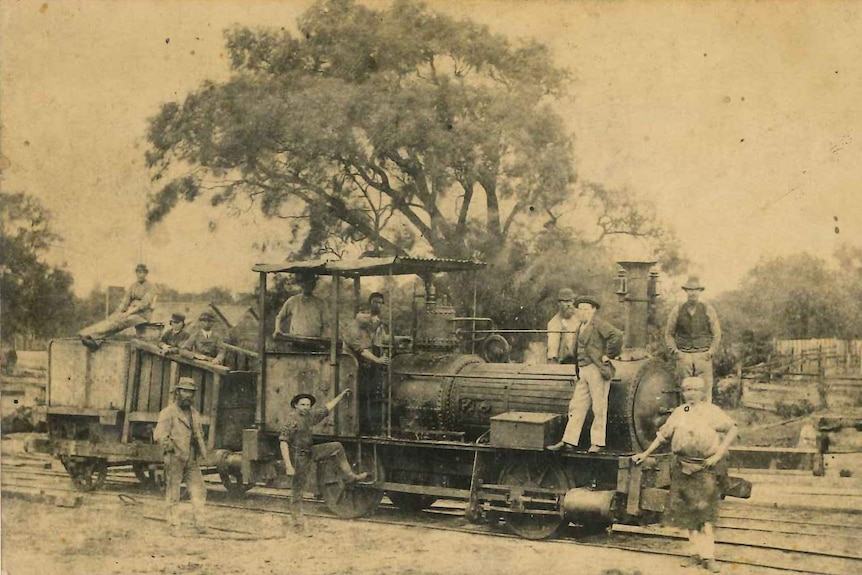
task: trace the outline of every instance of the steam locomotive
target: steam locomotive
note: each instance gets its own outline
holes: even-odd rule
[[[453,307],[436,300],[434,278],[437,273],[477,273],[485,266],[478,261],[395,257],[338,261],[313,261],[255,265],[259,278],[259,328],[257,352],[234,348],[227,368],[165,354],[144,338],[110,341],[93,353],[73,340],[56,340],[50,346],[48,407],[45,415],[50,437],[43,448],[61,458],[75,483],[86,490],[99,487],[109,467],[131,464],[142,481],[160,483],[162,454],[151,435],[159,411],[171,401],[171,387],[181,375],[195,378],[211,456],[205,471],[218,474],[227,490],[239,494],[257,485],[287,486],[278,446],[278,433],[290,410],[289,400],[297,393],[310,393],[324,403],[347,387],[355,393],[315,430],[317,441],[341,441],[356,472],[367,471],[369,482],[347,484],[331,462],[320,461],[312,482],[313,490],[338,517],[353,518],[372,513],[385,495],[400,508],[416,510],[431,506],[438,498],[463,501],[469,519],[501,521],[513,532],[528,539],[547,538],[568,522],[600,527],[615,522],[651,522],[661,517],[670,483],[670,456],[658,454],[640,466],[632,465],[630,455],[645,448],[681,398],[673,369],[646,353],[647,326],[656,297],[656,275],[650,262],[622,262],[617,292],[627,309],[623,349],[609,393],[607,451],[596,454],[580,451],[554,454],[543,449],[560,438],[576,376],[574,366],[494,363],[464,348],[461,335],[482,318],[458,318]],[[341,343],[339,319],[346,279],[353,282],[353,294],[358,301],[363,277],[419,276],[424,292],[415,298],[410,335],[389,338],[390,366],[368,370]],[[330,278],[332,317],[330,338],[269,338],[266,280],[276,273],[301,273]]]

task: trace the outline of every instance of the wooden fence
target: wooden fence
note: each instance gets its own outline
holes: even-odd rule
[[[841,409],[862,406],[862,369],[859,364],[862,353],[862,341],[854,340],[819,339],[815,340],[774,340],[774,352],[766,362],[751,366],[743,366],[737,371],[742,384],[742,403],[747,407],[775,411],[788,410],[789,414],[815,409]]]
[[[807,339],[803,340],[774,340],[774,348],[776,355],[783,358],[798,372],[818,372],[822,371],[827,375],[837,374],[841,375],[862,374],[862,340],[816,339]]]

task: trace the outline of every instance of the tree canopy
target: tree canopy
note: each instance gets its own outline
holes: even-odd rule
[[[724,295],[717,303],[724,327],[731,339],[739,339],[746,331],[757,336],[788,339],[829,338],[855,339],[862,337],[862,299],[862,249],[843,246],[836,253],[836,266],[824,259],[805,253],[765,259],[747,273],[738,289]]]
[[[466,256],[477,248],[493,249],[520,223],[545,214],[565,199],[575,178],[570,140],[550,103],[563,86],[567,74],[554,66],[545,46],[531,41],[517,46],[471,21],[458,21],[429,11],[413,0],[398,0],[387,10],[376,11],[347,0],[317,2],[301,19],[299,39],[287,31],[234,28],[225,33],[233,75],[226,83],[207,82],[181,102],[167,103],[150,122],[148,161],[156,181],[167,181],[151,198],[147,220],[151,226],[167,215],[180,199],[192,201],[205,196],[214,204],[230,204],[241,198],[252,198],[267,215],[292,220],[295,233],[304,235],[303,256],[335,237],[366,241],[370,247],[398,253],[421,245],[438,256]]]
[[[74,320],[74,297],[71,291],[72,277],[66,270],[50,265],[43,260],[44,255],[53,243],[60,241],[60,237],[50,229],[50,213],[33,197],[22,192],[14,193],[0,192],[0,292],[3,298],[2,323],[3,340],[10,343],[16,336],[46,338],[64,335]]]

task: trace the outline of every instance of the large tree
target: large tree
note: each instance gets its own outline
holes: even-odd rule
[[[50,265],[43,260],[50,246],[61,239],[50,228],[50,213],[34,198],[24,193],[0,193],[0,292],[2,297],[2,334],[4,342],[11,342],[17,337],[43,339],[67,334],[73,328],[75,304],[71,288],[73,282],[72,277],[66,270]]]
[[[841,266],[832,266],[827,260],[805,253],[765,259],[747,273],[738,289],[722,296],[717,303],[730,340],[740,338],[745,331],[757,336],[790,339],[825,338],[859,338],[862,318],[862,305],[857,297],[862,291],[859,252],[845,247],[836,254]],[[856,266],[851,265],[855,258]]]
[[[151,199],[148,217],[151,225],[161,220],[180,199],[192,201],[206,196],[214,205],[252,198],[267,215],[304,222],[293,227],[304,241],[302,256],[323,245],[333,235],[367,242],[371,248],[397,252],[421,247],[439,256],[466,256],[499,248],[514,228],[526,222],[552,219],[552,209],[568,197],[575,177],[570,139],[551,104],[563,86],[566,73],[553,65],[545,46],[535,43],[515,44],[470,21],[459,21],[428,11],[424,5],[410,0],[397,0],[389,9],[376,11],[347,0],[318,2],[299,20],[299,38],[284,30],[229,29],[227,47],[233,74],[223,83],[208,82],[179,102],[167,103],[150,123],[148,161],[156,180],[167,181]]]

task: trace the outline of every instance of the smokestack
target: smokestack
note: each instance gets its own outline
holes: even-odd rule
[[[651,270],[656,262],[636,261],[623,261],[618,263],[621,269],[618,273],[616,291],[620,301],[626,304],[625,328],[622,359],[636,359],[645,356],[648,338],[648,327],[653,314],[655,300],[658,295],[658,273]]]

